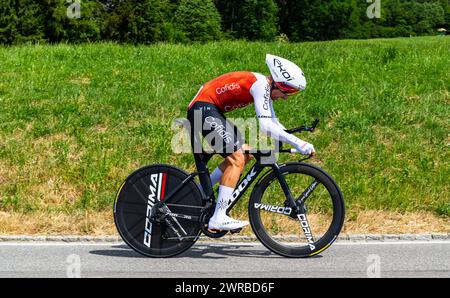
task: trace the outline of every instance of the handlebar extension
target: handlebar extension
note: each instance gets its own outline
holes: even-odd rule
[[[286,132],[291,134],[294,133],[305,131],[313,132],[314,131],[316,127],[319,122],[319,119],[316,118],[313,122],[310,127],[303,125],[302,126],[295,128],[286,130]]]

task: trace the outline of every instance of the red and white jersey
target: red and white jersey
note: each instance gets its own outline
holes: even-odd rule
[[[253,85],[258,79],[254,73],[250,72],[232,72],[220,76],[204,84],[189,105],[189,109],[196,101],[201,101],[211,103],[220,109],[223,113],[246,106],[254,102],[254,98],[251,93],[251,89]],[[263,81],[266,81],[265,77]]]
[[[188,109],[197,101],[207,102],[213,104],[217,107],[224,113],[253,104],[254,104],[256,114],[259,120],[260,128],[276,139],[296,146],[300,146],[306,143],[295,136],[285,132],[285,127],[278,121],[273,108],[273,102],[271,98],[271,88],[267,77],[261,74],[252,72],[232,72],[220,76],[208,82],[203,85],[190,103]]]

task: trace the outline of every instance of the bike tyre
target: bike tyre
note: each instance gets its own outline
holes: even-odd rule
[[[319,167],[310,164],[299,162],[292,162],[280,166],[280,171],[282,175],[288,175],[291,173],[303,174],[313,177],[323,184],[329,193],[333,204],[333,216],[331,224],[328,229],[322,237],[314,242],[314,250],[307,245],[300,247],[289,247],[281,244],[274,239],[267,231],[261,220],[260,213],[261,209],[255,207],[255,203],[259,204],[263,196],[264,192],[272,182],[279,183],[274,171],[270,171],[263,177],[258,182],[255,186],[251,194],[248,209],[250,223],[254,233],[260,242],[267,248],[278,255],[295,258],[301,258],[310,257],[319,254],[329,247],[337,238],[342,228],[344,222],[345,212],[344,199],[340,188],[331,176]]]
[[[164,233],[169,233],[165,223],[150,223],[148,219],[149,198],[155,199],[160,198],[164,199],[164,195],[168,195],[172,189],[179,185],[188,177],[187,173],[177,167],[161,164],[156,164],[140,168],[127,177],[117,192],[116,199],[114,205],[114,221],[119,234],[125,243],[134,250],[144,256],[162,258],[175,256],[189,249],[198,239],[201,233],[199,222],[189,222],[188,220],[178,219],[188,234],[192,239],[180,241],[163,239]],[[166,202],[167,204],[176,203],[175,205],[184,205],[193,206],[192,210],[199,211],[203,205],[203,195],[197,183],[192,179],[174,196],[173,196]],[[146,229],[148,225],[152,225],[150,229]],[[200,216],[200,213],[190,215]],[[152,230],[151,234],[147,231]]]

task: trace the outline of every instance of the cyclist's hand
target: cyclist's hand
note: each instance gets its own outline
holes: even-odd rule
[[[241,153],[242,152],[245,150],[251,150],[252,148],[247,144],[243,144],[241,148],[240,149]],[[254,157],[252,154],[246,154],[244,155],[245,159],[245,163],[248,163],[250,159]]]
[[[297,151],[304,155],[310,155],[314,156],[315,154],[315,150],[312,144],[305,142],[303,142],[295,146]]]

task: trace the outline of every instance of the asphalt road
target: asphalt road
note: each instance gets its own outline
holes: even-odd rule
[[[258,243],[235,243],[205,242],[199,243],[180,256],[168,259],[152,259],[141,256],[121,243],[98,244],[76,243],[0,243],[0,277],[164,277],[259,277],[263,278],[280,277],[391,277],[450,277],[450,241],[430,241],[424,242],[413,241],[409,242],[336,243],[321,255],[306,259],[289,259],[275,255]]]

